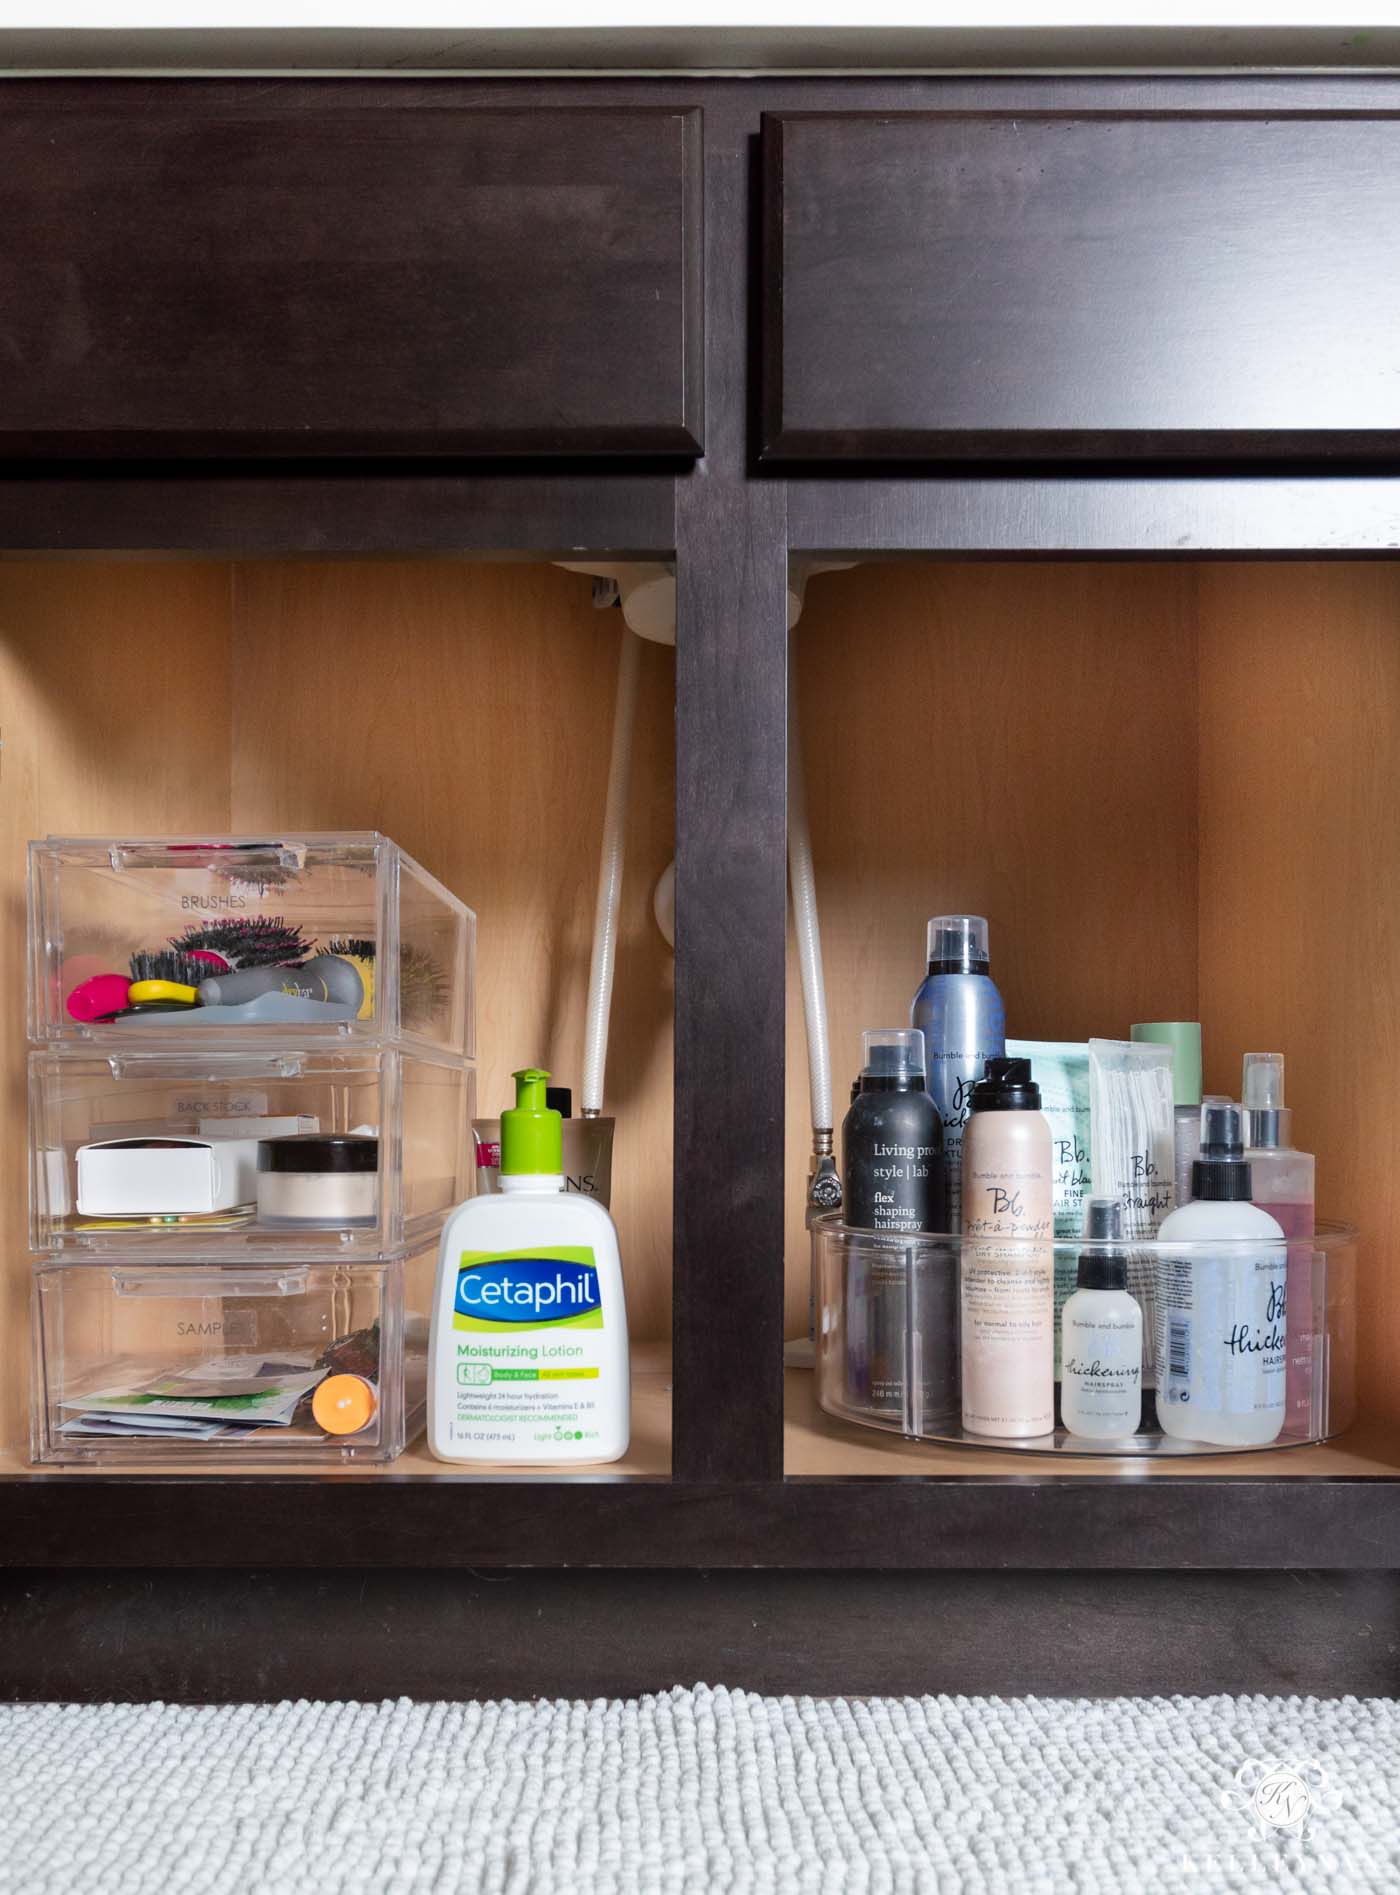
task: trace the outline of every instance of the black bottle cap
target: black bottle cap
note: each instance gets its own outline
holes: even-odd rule
[[[986,1060],[984,1076],[975,1083],[971,1094],[970,1111],[975,1112],[989,1110],[1039,1110],[1041,1105],[1041,1091],[1033,1081],[1031,1063],[1028,1059],[995,1056]]]
[[[927,931],[927,961],[929,974],[967,973],[984,974],[989,972],[988,924],[981,916],[945,915],[930,918]]]
[[[371,1135],[306,1133],[277,1136],[259,1141],[257,1162],[259,1173],[360,1173],[377,1171],[379,1158],[379,1139]]]
[[[859,1082],[861,1091],[923,1091],[925,1087],[925,1047],[922,1029],[898,1028],[868,1031],[863,1034],[864,1064]]]
[[[1208,1099],[1202,1105],[1202,1133],[1200,1155],[1192,1164],[1192,1193],[1196,1200],[1218,1202],[1246,1202],[1252,1199],[1252,1168],[1244,1159],[1242,1114],[1239,1107],[1229,1101]]]
[[[546,1110],[558,1112],[563,1119],[571,1118],[572,1089],[565,1087],[546,1087]]]
[[[1124,1252],[1105,1249],[1081,1252],[1078,1260],[1077,1287],[1081,1289],[1126,1290],[1126,1256]],[[1120,1244],[1123,1237],[1122,1204],[1118,1199],[1092,1198],[1086,1201],[1082,1239],[1087,1243]]]

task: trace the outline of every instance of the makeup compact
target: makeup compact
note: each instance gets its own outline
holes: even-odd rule
[[[259,1224],[281,1229],[371,1227],[378,1218],[379,1139],[370,1135],[312,1133],[261,1140],[258,1153],[257,1199]]]

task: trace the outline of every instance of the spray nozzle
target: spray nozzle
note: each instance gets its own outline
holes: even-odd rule
[[[1126,1288],[1126,1253],[1094,1248],[1080,1254],[1077,1272],[1077,1287],[1081,1289],[1122,1290]],[[1121,1243],[1123,1236],[1123,1204],[1116,1198],[1089,1198],[1084,1207],[1083,1240],[1086,1244],[1105,1245]]]
[[[1277,1148],[1291,1144],[1291,1113],[1284,1105],[1284,1055],[1280,1053],[1246,1053],[1243,1062],[1242,1103],[1244,1110],[1244,1135],[1249,1148]]]
[[[927,957],[930,972],[986,972],[989,966],[989,933],[987,921],[982,917],[966,915],[945,915],[931,918],[927,925]]]
[[[1034,1080],[1031,1061],[1023,1057],[994,1056],[986,1060],[983,1076],[974,1083],[968,1104],[973,1113],[989,1110],[1040,1110],[1041,1091]]]
[[[923,1031],[917,1027],[866,1031],[863,1035],[864,1062],[863,1073],[865,1077],[911,1080],[917,1077],[921,1082],[925,1073],[925,1048]]]
[[[1242,1104],[1247,1108],[1277,1110],[1284,1106],[1284,1055],[1277,1053],[1246,1053],[1243,1062]]]
[[[1193,1197],[1204,1202],[1225,1202],[1248,1201],[1251,1195],[1251,1168],[1244,1158],[1244,1129],[1248,1114],[1228,1099],[1208,1095],[1202,1102],[1200,1155],[1192,1165]]]
[[[1087,1242],[1115,1242],[1123,1239],[1123,1205],[1117,1198],[1090,1198],[1084,1204],[1083,1239]]]
[[[1203,1100],[1201,1118],[1201,1159],[1227,1162],[1242,1159],[1244,1147],[1241,1109],[1232,1102],[1213,1097]]]

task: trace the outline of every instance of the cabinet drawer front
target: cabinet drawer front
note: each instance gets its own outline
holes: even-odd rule
[[[1105,459],[1155,457],[1366,457],[1400,448],[1400,125],[1393,116],[994,115],[786,115],[765,122],[766,213],[764,451],[771,458]]]
[[[458,110],[444,103],[384,104],[337,106],[335,88],[281,105],[258,83],[244,103],[203,105],[175,84],[116,105],[99,86],[87,106],[49,102],[34,84],[0,88],[0,451],[27,456],[693,454],[700,448],[700,114],[665,110]]]

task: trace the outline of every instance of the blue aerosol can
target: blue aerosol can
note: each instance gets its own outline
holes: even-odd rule
[[[961,1231],[962,1141],[974,1084],[982,1078],[987,1059],[1005,1055],[1005,1019],[1003,1001],[989,974],[989,929],[984,917],[946,914],[929,919],[927,933],[927,975],[913,1000],[910,1023],[925,1034],[926,1086],[942,1116],[949,1231]]]

